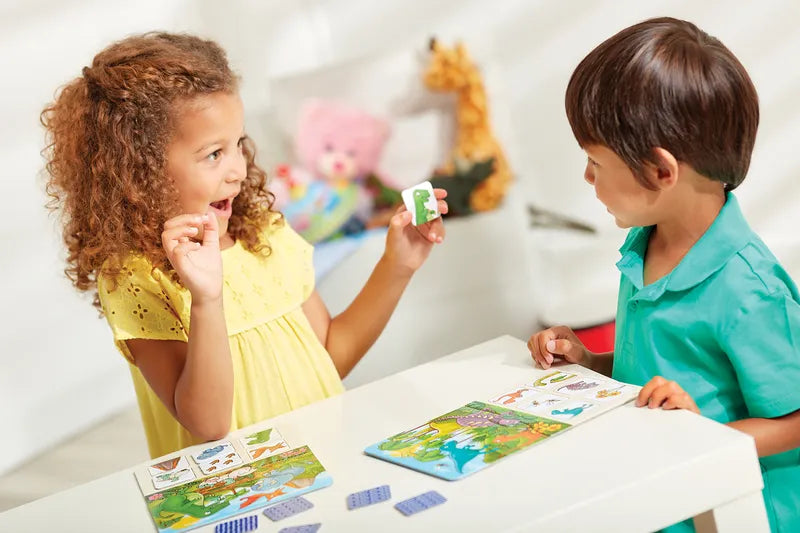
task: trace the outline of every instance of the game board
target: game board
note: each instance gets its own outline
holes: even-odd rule
[[[307,446],[291,449],[276,430],[266,429],[232,442],[226,440],[208,444],[205,448],[188,456],[177,456],[139,469],[135,474],[149,512],[159,532],[182,532],[274,504],[331,485],[332,478]]]
[[[365,454],[448,480],[457,480],[487,467],[496,461],[560,433],[567,429],[632,400],[638,392],[638,387],[582,373],[554,370],[545,373],[533,382],[524,384],[495,397],[488,403],[474,401],[415,428],[390,437],[367,448]]]

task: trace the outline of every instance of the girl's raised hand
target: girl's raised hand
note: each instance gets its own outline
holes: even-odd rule
[[[222,295],[222,261],[219,240],[219,226],[215,215],[209,213],[201,215],[180,215],[166,221],[162,235],[162,245],[171,264],[178,274],[182,283],[192,294],[193,303],[219,299]],[[194,240],[202,231],[202,241]]]
[[[386,242],[385,257],[395,266],[410,273],[415,272],[426,260],[434,244],[443,242],[445,231],[441,216],[427,223],[417,226],[412,225],[412,215],[405,206],[401,204],[390,221]],[[445,215],[448,211],[448,206],[445,200],[447,193],[444,189],[437,189],[433,191],[437,200],[439,213]]]

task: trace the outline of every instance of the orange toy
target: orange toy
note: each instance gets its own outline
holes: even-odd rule
[[[511,182],[511,174],[506,158],[492,132],[489,118],[486,94],[480,73],[461,43],[451,49],[443,46],[434,39],[430,39],[430,59],[424,75],[424,83],[431,90],[441,92],[453,92],[457,95],[456,118],[456,142],[451,159],[442,170],[446,173],[453,173],[454,169],[471,165],[494,158],[493,172],[472,191],[468,201],[474,211],[486,211],[497,207],[501,202]]]

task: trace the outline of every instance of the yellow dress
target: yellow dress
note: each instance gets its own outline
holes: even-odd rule
[[[223,301],[234,374],[232,431],[342,392],[343,385],[329,355],[313,331],[301,307],[314,290],[314,276],[312,262],[313,248],[283,222],[266,230],[272,253],[265,257],[249,253],[239,242],[222,252],[224,280]],[[157,457],[199,442],[174,418],[148,384],[135,364],[125,342],[129,338],[188,341],[191,294],[141,257],[133,256],[125,262],[120,282],[113,291],[107,279],[98,279],[99,297],[118,349],[128,361],[131,372],[151,456]]]

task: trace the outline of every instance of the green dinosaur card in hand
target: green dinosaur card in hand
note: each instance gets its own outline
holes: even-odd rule
[[[412,223],[416,226],[424,224],[433,220],[440,215],[438,208],[438,202],[435,197],[432,185],[428,180],[424,182],[402,191],[402,196],[405,206],[412,214]]]

